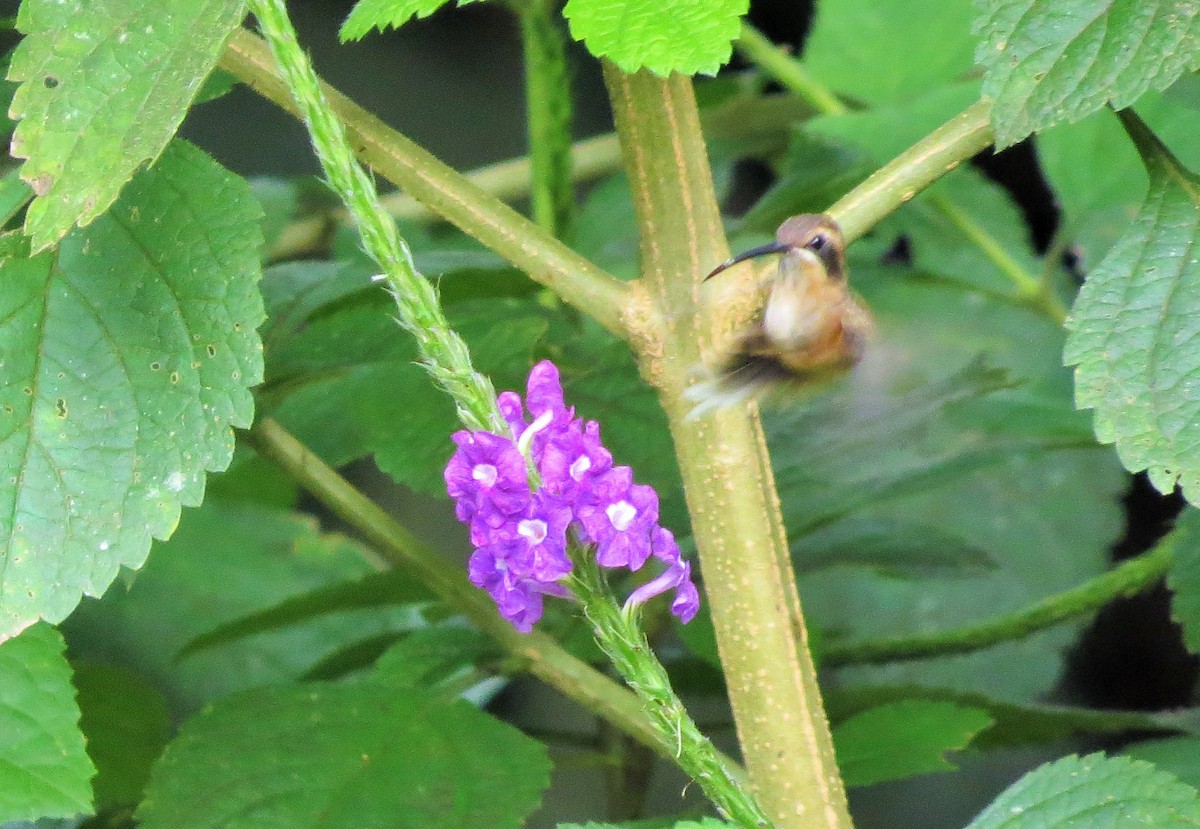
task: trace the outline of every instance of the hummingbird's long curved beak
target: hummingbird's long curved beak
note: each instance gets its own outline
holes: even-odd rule
[[[722,271],[741,262],[764,255],[784,253],[788,251],[791,245],[776,241],[753,248],[723,262],[711,271],[702,281],[706,281]]]

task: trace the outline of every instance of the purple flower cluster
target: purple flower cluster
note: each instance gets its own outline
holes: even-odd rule
[[[577,418],[565,405],[557,368],[546,360],[531,369],[524,403],[515,392],[502,392],[497,401],[512,435],[460,431],[451,436],[458,448],[445,467],[445,481],[460,521],[469,524],[474,551],[469,563],[470,582],[490,593],[503,616],[524,633],[542,616],[543,595],[571,597],[560,581],[573,569],[567,551],[569,532],[580,544],[592,547],[598,565],[637,571],[651,556],[666,564],[665,572],[635,590],[626,603],[629,608],[673,588],[672,612],[686,623],[697,613],[700,598],[671,532],[658,525],[658,497],[652,487],[634,483],[630,467],[613,466],[611,453],[601,443],[598,423]],[[541,480],[536,490],[530,488],[528,464],[532,464]]]

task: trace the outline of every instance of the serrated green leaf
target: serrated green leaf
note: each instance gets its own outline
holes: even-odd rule
[[[897,103],[927,92],[934,87],[959,79],[973,68],[973,42],[969,32],[973,9],[970,0],[912,0],[902,3],[882,3],[875,0],[842,0],[816,4],[816,17],[803,56],[806,68],[836,91],[871,104]]]
[[[1102,110],[1076,123],[1058,125],[1039,134],[1037,140],[1038,159],[1062,209],[1064,231],[1075,241],[1074,249],[1085,271],[1091,271],[1134,220],[1146,192],[1148,176],[1135,148],[1113,112]],[[1200,164],[1200,148],[1195,141],[1196,112],[1181,104],[1174,90],[1192,79],[1186,76],[1165,93],[1148,93],[1138,101],[1137,112],[1179,159],[1194,168]]]
[[[367,829],[414,827],[457,829],[464,826],[517,827],[538,805],[551,769],[544,746],[462,701],[447,704],[428,693],[376,678],[352,683],[252,691],[220,702],[188,721],[156,767],[137,818],[144,829],[254,829],[265,825]]]
[[[26,36],[14,54],[8,78],[23,83],[13,101],[12,114],[20,121],[12,142],[12,155],[26,159],[21,174],[38,196],[27,212],[25,230],[36,252],[60,240],[73,225],[86,225],[107,210],[136,170],[162,153],[219,55],[228,35],[244,16],[245,0],[170,0],[153,4],[134,0],[28,0],[21,4],[16,25]]]
[[[415,581],[411,575],[398,570],[370,573],[354,581],[325,586],[313,591],[286,599],[278,604],[223,624],[190,641],[179,653],[179,658],[184,658],[203,650],[243,639],[247,637],[292,626],[326,614],[401,604],[431,601],[434,597],[424,585]]]
[[[120,566],[139,567],[153,538],[167,538],[178,521],[181,505],[196,505],[204,494],[204,472],[223,469],[231,459],[234,441],[231,426],[249,426],[254,412],[248,388],[261,379],[261,349],[255,329],[264,317],[258,289],[258,211],[243,183],[192,146],[177,141],[155,166],[138,175],[110,212],[87,228],[71,233],[56,250],[30,258],[11,254],[0,260],[0,481],[16,484],[0,515],[0,636],[11,635],[37,619],[62,620],[84,595],[98,595],[111,583]]]
[[[889,518],[866,517],[860,518],[851,517],[805,535],[801,555],[793,560],[798,572],[808,572],[827,567],[842,565],[864,566],[894,576],[964,575],[995,567],[995,562],[988,552],[938,528]]]
[[[365,551],[344,536],[319,533],[314,522],[290,512],[249,503],[227,504],[208,498],[202,507],[187,512],[172,540],[157,545],[145,567],[137,573],[131,586],[115,585],[101,600],[84,602],[64,625],[74,659],[127,667],[165,693],[173,714],[189,713],[217,697],[245,688],[294,680],[330,652],[362,637],[390,630],[410,622],[408,613],[379,608],[328,615],[278,631],[264,633],[179,660],[175,657],[187,643],[217,626],[315,590],[363,575],[371,570]]]
[[[1140,742],[1126,747],[1123,753],[1127,756],[1154,764],[1158,769],[1172,774],[1188,785],[1195,787],[1200,786],[1200,738],[1193,736],[1178,736],[1169,738]]]
[[[1082,757],[1070,756],[1042,766],[1027,774],[1007,789],[968,825],[967,829],[1005,829],[1034,826],[1044,829],[1091,826],[1121,829],[1149,826],[1160,827],[1200,827],[1200,798],[1196,790],[1148,763],[1122,757],[1108,758],[1099,753]]]
[[[568,0],[563,12],[569,23],[572,36],[584,43],[593,55],[610,60],[628,74],[644,68],[662,77],[672,73],[713,75],[730,57],[733,41],[739,34],[741,26],[740,18],[748,9],[748,0]]]
[[[1132,105],[1145,91],[1165,89],[1183,73],[1200,67],[1200,6],[1192,0],[980,0],[975,30],[982,35],[975,58],[985,71],[984,94],[994,100],[991,115],[998,148],[1008,147],[1033,132],[1059,123],[1076,121],[1108,104],[1118,110]]]
[[[63,655],[64,641],[57,631],[43,623],[0,645],[0,758],[0,822],[71,816],[92,812],[90,778],[96,772],[85,751],[83,736],[78,727],[79,715],[69,667]]]
[[[364,38],[373,28],[381,33],[390,28],[396,29],[413,18],[421,19],[427,17],[443,6],[448,4],[451,0],[359,0],[343,24],[339,32],[340,39],[343,43]],[[459,7],[482,0],[458,0]]]
[[[1094,431],[1101,442],[1115,444],[1123,465],[1132,472],[1146,470],[1153,485],[1164,493],[1180,485],[1186,498],[1195,503],[1200,499],[1200,344],[1194,322],[1200,312],[1200,256],[1195,249],[1200,240],[1200,181],[1178,163],[1140,122],[1128,121],[1131,134],[1138,142],[1151,179],[1146,199],[1136,219],[1086,281],[1077,298],[1068,321],[1064,363],[1076,366],[1076,406],[1095,410]]]
[[[1200,509],[1186,508],[1176,520],[1175,526],[1168,540],[1173,544],[1173,558],[1168,578],[1168,585],[1172,591],[1171,610],[1172,619],[1181,626],[1185,646],[1193,653],[1200,653]]]
[[[865,786],[931,772],[952,770],[956,767],[946,757],[947,753],[965,748],[978,733],[991,725],[992,719],[985,711],[944,702],[921,700],[904,700],[872,708],[857,714],[834,728],[833,735],[840,771],[847,787]]]
[[[74,676],[81,714],[80,725],[86,738],[88,755],[95,764],[97,772],[92,784],[97,812],[122,807],[130,808],[139,803],[152,765],[170,740],[172,727],[162,694],[132,672],[111,666],[77,663]]]

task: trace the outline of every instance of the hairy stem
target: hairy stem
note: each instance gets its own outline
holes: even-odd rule
[[[665,80],[644,72],[629,76],[606,64],[605,73],[632,188],[640,234],[645,312],[631,317],[633,341],[645,376],[658,388],[671,425],[737,727],[752,784],[767,816],[779,827],[849,827],[850,821],[818,688],[785,541],[779,506],[761,429],[754,407],[725,408],[693,420],[684,393],[701,361],[701,343],[709,327],[699,279],[728,255],[690,80],[676,74]]]
[[[334,114],[341,121],[358,158],[433,210],[561,296],[565,301],[586,312],[619,337],[626,335],[622,314],[629,287],[553,237],[532,222],[470,183],[467,179],[327,85],[319,86]],[[294,115],[300,112],[280,71],[276,69],[266,43],[249,32],[239,30],[232,35],[218,65]]]
[[[1135,595],[1166,575],[1173,559],[1174,535],[1170,535],[1149,552],[1129,560],[1082,584],[1043,599],[1025,608],[974,624],[942,632],[830,645],[824,650],[822,664],[828,667],[898,661],[970,652],[1004,642],[1022,639],[1036,632],[1068,620],[1094,613],[1115,599]]]
[[[478,628],[518,660],[521,667],[667,759],[674,761],[676,745],[667,743],[648,718],[636,696],[564,650],[550,637],[537,631],[522,635],[500,616],[489,597],[468,583],[463,568],[453,565],[403,527],[314,454],[275,421],[265,418],[247,435],[256,451],[282,468],[308,492],[348,524],[389,563],[414,574],[447,604],[463,614]],[[743,780],[743,773],[732,760],[722,758],[735,777]]]
[[[389,215],[382,208],[372,182],[355,158],[343,125],[329,106],[307,56],[298,43],[283,0],[252,0],[251,6],[278,65],[299,108],[327,180],[354,219],[366,251],[382,270],[382,277],[395,300],[400,324],[414,337],[422,363],[431,376],[454,400],[460,420],[470,429],[504,433],[507,425],[496,404],[496,395],[489,380],[473,368],[467,346],[446,320],[433,285],[415,270],[410,252]]]

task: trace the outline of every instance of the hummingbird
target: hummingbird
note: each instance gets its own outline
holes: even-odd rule
[[[735,264],[765,255],[779,254],[779,264],[758,285],[767,295],[761,313],[733,339],[731,347],[717,360],[714,380],[691,387],[688,396],[699,403],[692,414],[756,397],[774,387],[807,385],[849,369],[861,360],[874,328],[870,313],[848,288],[843,235],[835,221],[826,214],[802,214],[787,219],[778,228],[774,242],[750,249],[718,265],[705,278],[705,282]]]

